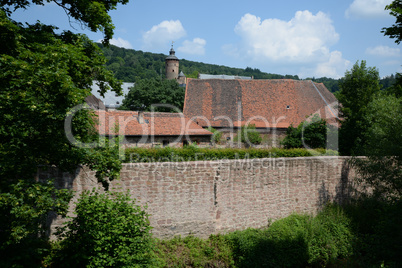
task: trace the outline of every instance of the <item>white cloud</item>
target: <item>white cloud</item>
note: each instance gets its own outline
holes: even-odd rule
[[[335,51],[331,52],[329,60],[327,62],[319,63],[316,68],[314,72],[314,76],[319,77],[325,77],[323,76],[334,78],[341,78],[344,74],[345,70],[349,69],[351,62],[342,58],[342,53],[338,51]]]
[[[168,20],[160,22],[162,23],[154,26],[149,30],[143,34],[143,38],[144,48],[149,49],[166,49],[168,43],[179,39],[186,35],[186,32],[179,20],[173,20],[167,21]]]
[[[267,19],[263,21],[259,17],[249,14],[243,16],[235,28],[235,32],[242,37],[247,55],[256,59],[278,61],[298,62],[313,61],[317,58],[329,54],[328,46],[337,42],[339,38],[328,16],[321,12],[314,15],[308,11],[298,11],[289,22],[276,19]]]
[[[386,46],[379,46],[375,47],[370,47],[366,49],[366,54],[377,56],[386,57],[396,57],[400,56],[400,49],[398,48],[393,48]]]
[[[348,8],[345,13],[346,18],[373,18],[377,17],[388,16],[389,12],[384,10],[386,5],[390,4],[393,0],[354,0],[353,2]]]
[[[263,20],[255,15],[249,14],[244,15],[235,27],[235,32],[242,38],[242,43],[238,49],[231,47],[231,54],[237,53],[244,56],[245,60],[252,60],[253,64],[261,65],[262,64],[291,64],[301,66],[300,68],[304,70],[311,70],[312,73],[319,69],[323,76],[334,77],[338,77],[344,74],[345,69],[342,68],[349,62],[342,58],[342,52],[330,52],[330,46],[336,43],[339,39],[339,34],[336,32],[331,20],[327,14],[319,12],[315,15],[307,11],[297,11],[294,17],[289,21],[285,21],[277,19],[267,19]],[[311,73],[305,75],[309,76],[314,75]],[[299,69],[294,72],[300,72]]]
[[[116,39],[117,38],[113,38],[110,40],[110,44],[120,47],[124,48],[131,49],[133,48],[129,41],[123,39],[119,37]]]
[[[201,38],[195,38],[191,41],[187,40],[184,41],[182,46],[178,48],[178,51],[182,53],[196,55],[203,55],[205,54],[205,50],[206,40],[205,40]]]

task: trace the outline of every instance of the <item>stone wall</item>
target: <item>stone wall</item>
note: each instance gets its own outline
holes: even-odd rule
[[[129,191],[139,204],[148,206],[147,210],[150,215],[150,219],[154,235],[160,238],[169,238],[179,234],[183,236],[191,234],[201,237],[206,237],[213,233],[224,233],[230,231],[244,229],[248,227],[262,227],[267,225],[268,221],[284,217],[294,212],[315,214],[328,200],[343,202],[349,198],[349,187],[353,172],[348,166],[346,157],[305,157],[303,158],[281,158],[186,162],[174,163],[154,163],[124,164],[121,173],[121,179],[112,182],[111,188],[115,191]],[[94,173],[84,166],[76,170],[76,174],[60,173],[55,170],[41,173],[40,178],[57,177],[57,186],[73,189],[77,192],[74,201],[81,192],[98,186]],[[61,225],[62,219],[54,219],[53,227]]]

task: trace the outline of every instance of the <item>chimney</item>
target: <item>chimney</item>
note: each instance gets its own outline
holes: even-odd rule
[[[140,111],[138,113],[138,118],[137,119],[139,124],[144,124],[144,120],[143,113],[144,112]]]

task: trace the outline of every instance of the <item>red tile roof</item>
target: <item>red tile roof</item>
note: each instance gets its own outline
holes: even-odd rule
[[[337,118],[337,101],[334,95],[321,83],[313,83],[312,81],[283,79],[279,80],[230,80],[212,79],[206,80],[192,79],[188,79],[186,88],[186,92],[184,108],[184,113],[186,117],[197,120],[201,126],[207,126],[208,122],[215,127],[222,127],[239,126],[247,124],[254,124],[258,127],[268,127],[285,128],[291,125],[297,126],[309,116],[315,113],[319,113],[322,118],[326,119]]]
[[[99,134],[104,135],[116,135],[116,134],[128,136],[140,136],[145,135],[152,136],[169,136],[192,135],[212,135],[212,133],[204,129],[203,128],[187,118],[181,113],[143,112],[143,123],[140,123],[139,112],[129,111],[105,111],[99,110],[94,112],[98,115],[99,124],[98,127]]]

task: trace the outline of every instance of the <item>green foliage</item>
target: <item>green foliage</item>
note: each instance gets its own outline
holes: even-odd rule
[[[104,43],[108,44],[113,35],[114,26],[112,22],[111,18],[108,14],[109,11],[116,9],[117,4],[127,4],[129,0],[103,0],[91,1],[64,0],[56,2],[59,7],[63,8],[66,14],[77,22],[81,24],[81,26],[89,28],[92,32],[102,31],[104,34]],[[36,0],[32,1],[22,0],[15,0],[13,1],[1,0],[1,10],[5,12],[9,17],[15,10],[22,8],[25,9],[32,4],[41,5],[51,2],[50,0]]]
[[[364,133],[366,142],[363,147],[364,154],[368,158],[358,158],[354,159],[353,163],[359,172],[359,181],[371,187],[372,194],[378,198],[387,200],[392,199],[400,199],[402,195],[402,119],[401,115],[402,111],[402,98],[398,98],[393,95],[380,94],[377,98],[367,105],[367,113],[365,118],[367,127]]]
[[[202,148],[198,148],[190,146],[188,146],[181,148],[173,148],[169,147],[148,149],[144,148],[128,148],[125,152],[125,161],[133,163],[146,162],[172,162],[195,161],[230,159],[245,159],[266,158],[289,157],[301,157],[322,155],[333,156],[339,154],[335,151],[322,149],[308,150],[303,148],[287,149],[274,148],[270,149],[262,149],[250,148],[246,149],[230,148],[218,148],[214,149]]]
[[[99,193],[95,191],[90,192],[86,191],[81,196],[76,206],[75,211],[76,216],[64,226],[59,234],[59,238],[65,239],[60,242],[60,251],[54,256],[54,264],[60,267],[143,267],[152,264],[153,258],[152,252],[154,247],[150,231],[151,231],[148,218],[148,214],[130,198],[129,193],[125,194],[113,192]]]
[[[329,205],[314,218],[310,216],[294,214],[283,219],[276,221],[272,225],[265,229],[248,229],[244,231],[238,231],[225,235],[233,249],[233,253],[236,264],[240,267],[287,267],[324,266],[330,263],[335,263],[338,258],[344,258],[350,256],[352,252],[353,235],[350,229],[350,222],[340,208],[332,205]]]
[[[327,204],[324,208],[312,221],[312,236],[309,245],[309,263],[324,265],[336,262],[336,258],[343,258],[350,257],[353,253],[353,245],[355,238],[352,228],[352,223],[349,217],[340,206],[333,204]]]
[[[356,63],[351,70],[345,73],[345,77],[340,85],[340,91],[337,96],[341,104],[340,111],[343,119],[339,134],[339,146],[340,152],[344,155],[358,155],[362,153],[362,147],[366,142],[363,132],[367,127],[364,118],[366,114],[367,106],[373,99],[380,89],[379,80],[379,74],[377,69],[373,67],[366,67],[366,62],[362,60],[360,64]]]
[[[211,127],[208,127],[208,131],[212,132],[213,134],[212,138],[211,136],[211,141],[213,144],[217,144],[221,142],[222,136],[222,132],[218,131],[215,129]]]
[[[120,177],[120,172],[122,165],[120,154],[120,138],[111,139],[105,138],[103,139],[104,146],[99,146],[86,150],[85,158],[83,159],[83,163],[85,163],[88,167],[96,172],[95,176],[99,182],[101,183],[106,191],[109,187],[109,182]]]
[[[391,74],[391,75],[384,77],[380,80],[381,89],[384,90],[389,90],[389,88],[392,88],[397,82],[397,80],[398,74],[394,75],[395,74]]]
[[[187,78],[193,78],[197,79],[199,75],[199,72],[198,71],[194,71],[190,74],[186,75]]]
[[[123,102],[121,109],[125,110],[144,111],[151,111],[154,104],[167,104],[177,108],[182,111],[184,103],[185,88],[179,86],[176,80],[165,80],[155,79],[147,79],[139,80],[130,90]],[[163,112],[178,112],[178,111],[169,107],[153,107],[154,111]]]
[[[384,27],[381,32],[386,36],[390,36],[388,37],[396,40],[394,41],[399,45],[402,40],[402,1],[400,0],[394,0],[391,4],[387,5],[385,9],[390,11],[390,15],[394,16],[396,19],[395,24],[390,27]]]
[[[240,130],[238,134],[234,137],[234,141],[237,142],[239,141],[247,145],[253,145],[260,144],[262,140],[262,138],[260,134],[256,129],[255,125],[251,124],[252,125],[243,125]]]
[[[337,129],[329,124],[323,119],[318,117],[320,116],[316,115],[308,121],[303,122],[296,128],[290,125],[286,131],[286,137],[281,141],[281,145],[285,148],[324,148],[333,149],[337,149],[330,141],[336,138],[331,136],[334,133],[336,133]]]
[[[371,197],[364,197],[349,204],[344,207],[344,211],[351,220],[352,231],[355,233],[355,242],[353,243],[354,253],[350,260],[354,267],[399,267],[402,262],[402,242],[402,232],[400,227],[402,223],[402,202],[399,201],[391,203],[382,201]]]
[[[0,56],[0,191],[1,200],[0,229],[2,250],[7,255],[9,260],[15,260],[15,265],[22,263],[31,258],[35,254],[35,261],[22,266],[34,266],[44,254],[47,237],[43,234],[46,230],[42,223],[52,209],[61,215],[66,212],[69,195],[55,189],[53,185],[34,181],[38,166],[56,166],[63,171],[72,171],[80,164],[88,164],[97,170],[98,177],[102,180],[105,176],[112,180],[118,172],[120,165],[116,160],[115,150],[108,148],[99,148],[93,149],[77,147],[68,140],[66,135],[73,135],[80,142],[90,142],[95,140],[93,115],[87,110],[78,111],[72,120],[71,131],[65,130],[65,120],[72,108],[82,104],[90,93],[93,80],[97,80],[102,94],[111,89],[117,93],[121,93],[121,83],[114,78],[112,73],[103,67],[106,61],[99,47],[84,35],[68,32],[56,33],[56,27],[37,23],[32,25],[15,22],[9,18],[15,9],[26,8],[32,4],[43,4],[50,1],[39,0],[35,1],[16,0],[18,1],[1,1],[0,16],[0,41],[2,45],[2,52]],[[103,30],[106,44],[111,37],[113,26],[107,13],[119,3],[126,3],[126,0],[96,1],[70,1],[57,2],[71,17],[87,26],[92,30]],[[113,163],[109,165],[107,155]]]
[[[339,85],[340,79],[336,79],[324,77],[320,78],[316,78],[312,77],[314,78],[307,78],[304,80],[311,80],[314,82],[319,83],[323,83],[328,90],[334,93],[335,92],[339,91]]]
[[[47,241],[47,217],[50,212],[57,213],[60,215],[65,215],[72,193],[67,190],[56,190],[52,181],[45,183],[40,183],[20,181],[11,185],[9,191],[0,193],[0,213],[1,217],[0,226],[0,255],[4,257],[0,261],[0,267],[40,267],[41,259],[46,255],[49,248]]]
[[[202,239],[192,236],[188,236],[184,238],[178,237],[168,240],[157,240],[156,250],[155,252],[158,258],[158,266],[163,267],[235,267],[231,249],[226,240],[222,235],[212,235],[207,239]]]
[[[388,156],[402,156],[402,143],[401,139],[402,135],[402,98],[398,98],[393,95],[379,94],[374,100],[367,105],[366,115],[365,117],[368,126],[365,131],[366,139],[367,142],[364,146],[365,154],[369,156],[375,155]]]
[[[162,54],[157,54],[121,48],[115,46],[105,47],[103,45],[99,44],[103,51],[105,56],[109,60],[106,64],[106,69],[113,71],[116,77],[126,82],[136,82],[142,79],[148,79],[152,78],[156,79],[160,79],[165,76],[165,61],[166,55]],[[208,64],[180,59],[180,70],[189,78],[198,78],[198,73],[211,74],[221,74],[243,76],[254,76],[255,79],[299,79],[297,75],[284,75],[264,73],[259,70],[248,67],[246,69],[234,68],[218,65]]]
[[[71,108],[84,102],[85,97],[89,95],[93,78],[99,81],[102,93],[111,88],[105,84],[105,80],[117,93],[121,92],[121,83],[115,80],[110,72],[106,71],[102,65],[105,61],[101,55],[99,48],[85,36],[65,32],[59,35],[54,32],[54,27],[40,24],[30,25],[25,28],[7,18],[4,12],[0,12],[0,25],[1,31],[6,33],[2,42],[10,45],[8,53],[0,55],[0,85],[0,112],[2,116],[0,120],[0,161],[2,165],[0,169],[0,175],[9,178],[31,179],[38,165],[56,165],[63,170],[73,170],[77,164],[85,164],[88,158],[87,154],[88,150],[76,147],[68,141],[64,127],[65,119]],[[93,139],[91,129],[94,123],[91,115],[87,110],[82,110],[74,116],[72,125],[73,133],[80,142],[87,142]],[[13,36],[12,43],[8,37]]]
[[[402,262],[401,256],[402,246],[402,234],[400,230],[401,222],[402,205],[400,201],[392,203],[385,203],[372,198],[366,198],[341,206],[328,204],[314,217],[306,215],[295,214],[279,220],[262,229],[248,229],[241,231],[237,231],[223,235],[212,236],[207,240],[191,237],[182,238],[178,237],[170,240],[158,240],[156,252],[158,259],[158,266],[163,267],[399,267]]]

